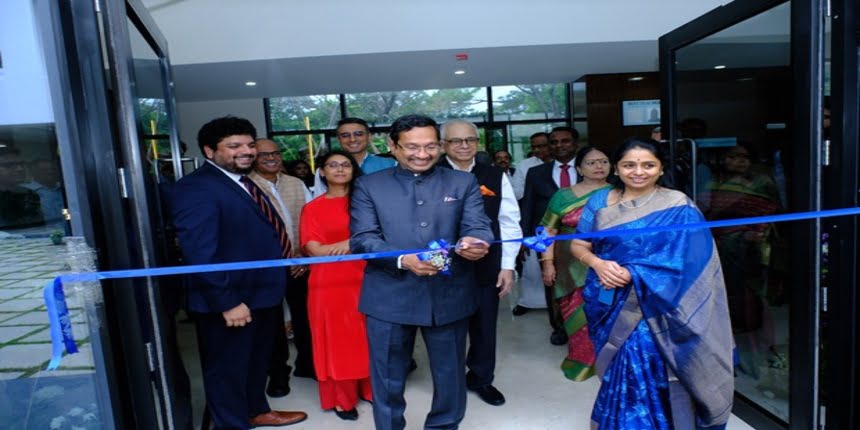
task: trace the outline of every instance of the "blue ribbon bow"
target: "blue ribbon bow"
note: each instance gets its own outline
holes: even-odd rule
[[[536,251],[537,252],[545,252],[552,243],[554,239],[549,238],[543,226],[538,226],[535,231],[535,236],[528,237],[522,239],[522,244],[527,247]]]
[[[428,244],[428,248],[433,251],[430,251],[417,254],[420,261],[429,261],[435,265],[440,269],[439,273],[446,275],[451,275],[450,266],[450,258],[448,255],[448,251],[449,245],[447,241],[442,239],[432,241]]]

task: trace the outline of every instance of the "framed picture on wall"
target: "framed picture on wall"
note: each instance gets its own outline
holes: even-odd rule
[[[654,99],[652,100],[642,100],[622,101],[623,126],[660,125],[660,99]]]

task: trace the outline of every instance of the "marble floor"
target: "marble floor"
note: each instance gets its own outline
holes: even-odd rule
[[[503,406],[489,406],[472,393],[468,395],[467,413],[461,425],[462,429],[490,430],[523,429],[589,429],[590,410],[598,389],[596,377],[577,384],[564,378],[559,367],[567,347],[550,345],[548,324],[545,311],[533,311],[518,317],[511,316],[509,300],[503,299],[500,307],[498,357],[495,386],[505,394],[507,401]],[[287,428],[294,429],[358,430],[374,428],[371,405],[362,401],[358,406],[359,420],[351,422],[341,420],[334,413],[320,409],[316,382],[310,379],[293,377],[291,381],[291,393],[284,398],[270,399],[271,408],[283,410],[302,410],[309,414],[307,421]],[[432,384],[423,342],[417,340],[415,357],[419,367],[409,378],[406,391],[407,406],[406,417],[408,429],[421,428],[430,406],[432,395]],[[189,367],[194,391],[195,412],[202,407],[200,398],[203,389],[195,356]],[[196,351],[189,341],[193,341],[193,330],[191,324],[180,324],[183,354],[189,359]],[[729,422],[728,430],[753,429],[734,415]]]

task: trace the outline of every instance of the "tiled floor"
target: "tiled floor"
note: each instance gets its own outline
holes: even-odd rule
[[[559,367],[566,351],[565,347],[551,345],[548,340],[550,332],[545,311],[534,311],[515,318],[511,316],[508,299],[503,299],[500,311],[498,331],[498,359],[495,384],[505,395],[508,401],[501,407],[486,405],[474,394],[468,394],[466,416],[461,425],[461,429],[492,430],[554,430],[589,429],[591,407],[599,387],[595,377],[585,382],[572,382],[564,378]],[[374,428],[371,405],[362,401],[358,406],[359,418],[355,423],[341,420],[332,412],[320,410],[316,381],[304,378],[291,378],[291,392],[286,398],[270,399],[271,408],[286,410],[302,410],[310,414],[307,421],[287,428],[294,429],[356,430]],[[419,368],[409,378],[406,391],[407,407],[406,413],[407,429],[421,428],[432,400],[432,384],[423,342],[418,340],[415,355]],[[202,386],[191,324],[180,324],[180,341],[192,379],[196,412],[202,407]],[[728,430],[744,430],[752,428],[733,415],[729,423]]]
[[[34,239],[0,239],[0,380],[30,377],[39,373],[50,359],[51,348],[47,314],[44,307],[43,288],[66,267],[63,254],[65,247],[52,245],[48,238]],[[70,299],[71,314],[76,323],[73,327],[79,348],[83,351],[89,351],[86,326],[83,322],[80,309],[75,307],[74,300]],[[77,371],[93,371],[91,356],[80,355],[64,360],[62,369],[73,369]]]

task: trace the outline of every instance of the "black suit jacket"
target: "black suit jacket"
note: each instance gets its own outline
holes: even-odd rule
[[[493,236],[476,179],[472,174],[435,167],[419,176],[398,166],[358,178],[351,198],[350,247],[353,253],[382,252],[387,251],[425,249],[430,241],[443,239],[454,245],[460,237],[471,236],[489,242],[493,240]],[[393,323],[424,326],[444,325],[468,317],[476,310],[476,284],[474,274],[474,263],[458,256],[452,251],[451,276],[441,275],[420,277],[407,270],[397,269],[397,257],[371,259],[366,266],[359,306],[360,311],[376,319]]]
[[[178,181],[172,191],[172,207],[173,221],[185,262],[191,265],[277,259],[282,258],[281,249],[275,229],[246,190],[209,162],[205,162],[201,167]],[[287,269],[282,267],[278,268],[202,273],[188,276],[188,309],[195,312],[223,312],[243,303],[253,310],[281,304],[287,281]]]
[[[555,161],[551,161],[529,169],[527,174],[525,184],[523,197],[520,202],[521,206],[521,224],[524,236],[529,236],[534,235],[535,229],[539,224],[546,211],[549,201],[555,192],[559,189],[552,176]]]

